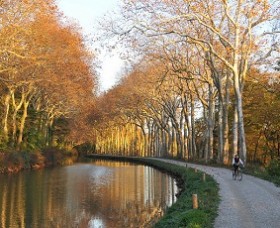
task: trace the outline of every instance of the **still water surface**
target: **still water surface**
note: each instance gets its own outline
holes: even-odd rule
[[[151,221],[158,218],[165,211],[166,207],[172,205],[176,200],[175,194],[178,190],[176,184],[175,179],[166,174],[147,166],[131,164],[131,163],[103,161],[93,161],[86,163],[78,163],[72,166],[40,170],[41,171],[22,172],[15,175],[0,175],[0,224],[1,228],[14,227],[77,227],[81,228],[86,227],[115,227],[151,227]]]

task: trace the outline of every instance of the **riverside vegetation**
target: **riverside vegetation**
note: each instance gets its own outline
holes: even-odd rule
[[[258,177],[265,180],[269,181],[273,183],[277,186],[280,186],[280,160],[278,159],[271,161],[268,166],[264,167],[265,166],[255,165],[250,165],[245,169],[245,173],[251,175]]]
[[[46,167],[61,165],[67,165],[71,164],[77,160],[78,156],[78,152],[75,150],[68,151],[65,149],[60,149],[51,147],[45,149],[32,152],[25,151],[21,152],[0,152],[0,173],[16,173],[22,170],[30,170],[30,169],[34,170],[39,169]]]

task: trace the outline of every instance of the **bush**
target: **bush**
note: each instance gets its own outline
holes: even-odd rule
[[[10,152],[12,153],[4,153],[2,156],[2,167],[1,172],[17,172],[25,168],[26,164],[24,158],[24,157],[22,154],[14,152]]]
[[[273,161],[272,159],[269,165],[266,169],[269,175],[273,177],[279,177],[280,175],[280,159],[274,159]]]
[[[45,160],[46,160],[44,156],[42,155],[41,151],[37,151],[35,152],[30,154],[30,165],[32,169],[34,169],[43,168],[45,165]]]
[[[50,166],[61,165],[70,164],[77,159],[77,151],[75,150],[68,151],[64,149],[54,148],[56,147],[51,147],[43,150],[43,156],[44,156],[46,160],[45,162],[46,166]]]
[[[271,160],[271,161],[267,168],[266,166],[266,172],[267,170],[268,177],[264,179],[267,179],[272,182],[278,186],[280,186],[280,159],[274,159],[276,160]]]
[[[15,173],[21,170],[26,169],[38,169],[42,168],[46,166],[67,165],[71,164],[77,160],[78,154],[76,150],[69,151],[52,147],[53,148],[49,148],[42,150],[44,151],[37,150],[33,152],[24,151],[18,152],[6,152],[0,151],[0,173]]]

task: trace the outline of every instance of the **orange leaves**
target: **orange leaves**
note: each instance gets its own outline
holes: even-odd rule
[[[2,24],[0,32],[0,58],[1,62],[0,67],[0,79],[2,83],[0,90],[1,96],[4,92],[6,93],[16,94],[15,99],[19,99],[25,88],[32,88],[32,94],[28,102],[28,112],[32,111],[34,120],[37,118],[45,121],[45,127],[52,124],[56,118],[68,118],[67,121],[79,122],[83,122],[88,112],[88,108],[93,105],[97,82],[91,64],[93,56],[90,53],[84,43],[82,35],[76,25],[62,23],[61,16],[53,0],[33,0],[19,1],[21,0],[10,1],[6,0],[0,7],[0,17]],[[68,126],[81,126],[83,124],[69,124]],[[17,114],[19,119],[22,112],[20,110]],[[26,128],[37,128],[34,126],[26,126]],[[10,113],[6,113],[6,117],[10,117]],[[1,102],[1,106],[10,104],[5,104]]]

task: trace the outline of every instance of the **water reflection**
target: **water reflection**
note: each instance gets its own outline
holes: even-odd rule
[[[1,213],[0,224],[2,228],[11,227],[121,227],[150,227],[152,221],[160,217],[168,206],[174,203],[176,199],[175,196],[177,189],[174,179],[169,176],[149,167],[126,163],[102,161],[93,161],[90,163],[82,163],[67,167],[49,169],[33,172],[23,172],[17,175],[4,176],[0,176],[0,209]]]

